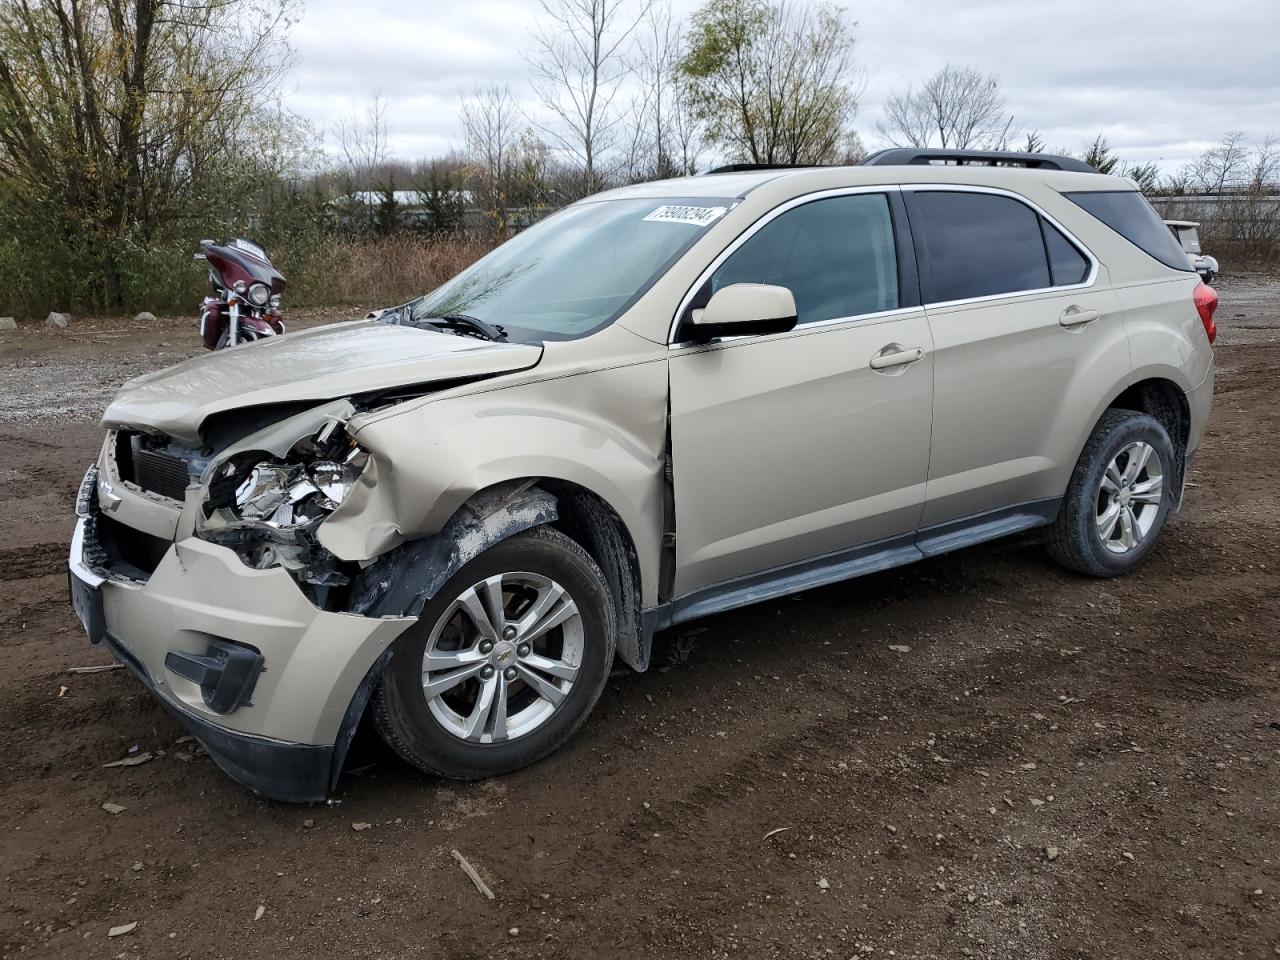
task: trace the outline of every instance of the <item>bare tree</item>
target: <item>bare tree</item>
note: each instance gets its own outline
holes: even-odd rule
[[[516,148],[521,134],[519,127],[520,111],[509,85],[481,84],[474,87],[469,95],[463,100],[460,113],[470,171],[468,179],[491,220],[495,233],[504,235],[508,226],[508,199],[510,190],[511,168],[515,161]]]
[[[695,174],[699,171],[705,152],[703,128],[695,116],[686,89],[677,85],[668,115],[670,122],[670,135],[669,139],[672,161],[677,175],[686,176]]]
[[[1210,194],[1229,192],[1263,193],[1275,188],[1280,180],[1280,140],[1270,135],[1256,145],[1249,145],[1243,132],[1235,131],[1225,134],[1218,144],[1208,150],[1184,171],[1191,189]]]
[[[1204,153],[1188,170],[1191,189],[1210,194],[1218,194],[1230,188],[1238,187],[1247,179],[1249,147],[1242,131],[1226,133],[1218,144]]]
[[[842,8],[828,2],[805,8],[786,0],[710,0],[694,17],[680,65],[690,109],[703,126],[707,139],[734,157],[757,163],[825,162],[836,156],[858,105],[860,82],[852,57],[855,41],[852,24]]]
[[[1280,256],[1280,219],[1276,215],[1277,198],[1280,194],[1280,141],[1270,136],[1255,145],[1250,145],[1242,132],[1228,132],[1221,140],[1178,174],[1170,188],[1184,193],[1209,195],[1212,199],[1206,202],[1193,198],[1165,210],[1181,217],[1202,221],[1201,238],[1206,249],[1213,248],[1218,255],[1229,254],[1246,261],[1273,262]]]
[[[342,158],[348,222],[370,230],[375,227],[381,204],[384,220],[394,200],[394,174],[383,169],[388,161],[389,124],[387,118],[387,103],[381,93],[377,93],[362,113],[352,113],[339,118],[335,125],[335,133]]]
[[[1280,140],[1273,136],[1268,136],[1254,148],[1251,158],[1248,182],[1249,191],[1260,194],[1275,191],[1280,185]]]
[[[641,0],[639,11],[632,15],[626,14],[626,0],[540,0],[544,18],[533,33],[534,49],[530,62],[535,93],[552,120],[537,125],[562,149],[583,166],[582,192],[591,193],[599,186],[601,156],[614,144],[618,119],[614,102],[627,72],[626,45],[654,0]]]
[[[338,119],[335,128],[339,149],[349,174],[361,187],[368,189],[373,186],[372,177],[388,161],[389,123],[387,117],[387,101],[379,91],[362,113],[352,113]]]
[[[916,87],[891,94],[885,104],[885,118],[877,125],[878,132],[895,146],[936,147],[959,149],[999,149],[1008,143],[1012,126],[1012,117],[1006,113],[998,78],[969,67],[948,64]]]
[[[681,158],[672,150],[680,136],[672,130],[680,120],[677,115],[682,108],[675,67],[680,56],[681,23],[673,17],[671,0],[656,0],[643,16],[636,32],[632,65],[637,92],[632,96],[627,114],[630,120],[626,142],[624,162],[628,178],[634,180],[670,177],[684,172]]]

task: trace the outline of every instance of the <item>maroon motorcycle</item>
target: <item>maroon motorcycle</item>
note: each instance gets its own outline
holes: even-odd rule
[[[264,250],[258,245],[244,239],[234,239],[223,246],[211,240],[201,240],[202,250],[194,259],[207,261],[213,294],[202,301],[199,326],[203,344],[211,351],[282,334],[286,330],[281,312],[281,296],[286,286],[286,280],[269,261]]]

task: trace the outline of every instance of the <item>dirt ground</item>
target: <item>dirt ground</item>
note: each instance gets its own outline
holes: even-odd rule
[[[33,327],[0,336],[0,838],[0,953],[16,957],[366,957],[1212,958],[1280,956],[1280,637],[1280,429],[1280,281],[1247,276],[1221,282],[1217,407],[1184,510],[1138,575],[1094,583],[1054,568],[1033,536],[1003,542],[713,618],[659,637],[658,670],[615,674],[595,715],[568,747],[534,768],[494,781],[462,786],[415,775],[370,736],[360,738],[335,803],[309,808],[258,801],[221,774],[124,670],[74,675],[68,668],[110,661],[87,643],[66,601],[65,557],[75,487],[101,439],[95,418],[120,380],[197,351],[191,322],[77,323],[65,334]],[[487,901],[464,875],[450,851],[461,851],[496,894]],[[135,746],[158,757],[137,767],[103,768]]]

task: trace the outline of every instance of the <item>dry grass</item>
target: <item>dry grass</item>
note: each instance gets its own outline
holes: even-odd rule
[[[424,294],[458,273],[488,251],[489,246],[473,241],[455,238],[433,239],[409,235],[401,235],[378,239],[349,239],[331,238],[294,260],[294,266],[284,268],[290,282],[286,302],[299,306],[370,304],[393,305]]]

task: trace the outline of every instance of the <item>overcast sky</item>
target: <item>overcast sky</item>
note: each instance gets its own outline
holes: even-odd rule
[[[1021,0],[871,0],[844,4],[858,36],[857,59],[866,71],[866,85],[856,126],[869,149],[882,145],[874,130],[886,95],[951,61],[999,75],[1017,126],[1038,129],[1049,146],[1079,150],[1101,131],[1124,158],[1135,161],[1157,160],[1168,171],[1195,157],[1228,130],[1242,130],[1252,141],[1280,132],[1280,0]],[[509,82],[518,97],[530,98],[526,54],[539,10],[537,0],[309,0],[291,36],[297,62],[285,86],[285,102],[324,129],[344,114],[364,109],[378,91],[387,99],[392,153],[404,159],[435,155],[461,145],[457,113],[460,92],[479,82]],[[677,15],[686,15],[698,7],[696,0],[673,0]]]

